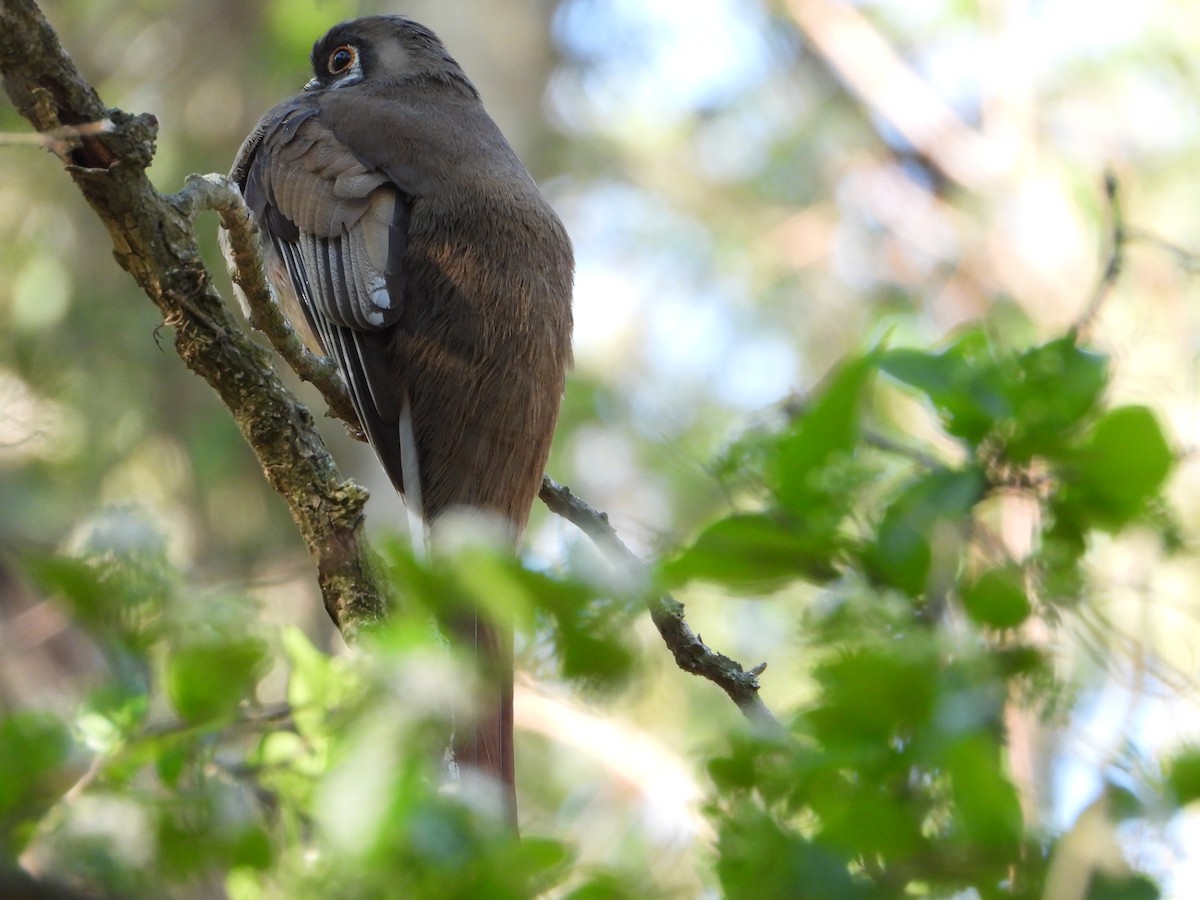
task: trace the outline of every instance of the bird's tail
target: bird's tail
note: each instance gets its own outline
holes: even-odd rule
[[[450,614],[444,624],[448,635],[459,650],[474,663],[473,683],[477,685],[473,702],[464,710],[456,710],[452,751],[461,780],[470,781],[475,776],[484,776],[500,789],[504,817],[515,831],[517,826],[513,729],[513,630],[511,624],[496,623],[479,610]],[[426,530],[418,451],[409,398],[405,394],[398,423],[402,478],[397,486],[404,495],[415,556],[426,560],[435,534]],[[509,533],[513,546],[519,542]]]
[[[505,817],[515,829],[517,824],[513,732],[513,636],[511,627],[490,621],[481,612],[463,614],[450,623],[448,628],[455,643],[466,650],[476,662],[476,695],[470,709],[456,715],[453,753],[461,776],[466,782],[479,775],[488,776],[501,791]]]

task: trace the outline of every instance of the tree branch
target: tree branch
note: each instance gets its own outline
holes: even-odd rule
[[[747,671],[736,661],[708,647],[687,623],[683,604],[666,593],[650,595],[645,602],[651,618],[681,669],[709,680],[725,691],[750,722],[775,731],[783,731],[782,726],[760,697],[758,676],[767,668],[765,662]],[[544,476],[539,496],[550,510],[576,525],[607,555],[622,567],[635,572],[645,572],[645,565],[620,539],[605,513],[596,509],[548,476]]]
[[[1119,184],[1114,171],[1105,171],[1104,187],[1109,223],[1107,260],[1087,305],[1071,327],[1071,332],[1077,343],[1086,339],[1089,331],[1113,287],[1119,279],[1124,267],[1125,253],[1128,235],[1125,225],[1120,199]]]
[[[1106,300],[1123,273],[1129,246],[1136,244],[1145,245],[1167,253],[1185,273],[1191,275],[1200,272],[1200,255],[1153,233],[1126,223],[1121,202],[1120,186],[1115,173],[1110,170],[1105,172],[1104,185],[1108,224],[1106,262],[1087,305],[1073,324],[1070,331],[1078,343],[1086,339]]]
[[[978,189],[1012,166],[1011,155],[987,135],[965,123],[951,105],[938,95],[857,7],[846,0],[787,0],[781,4],[825,64],[875,113],[887,121],[943,175],[969,189]]]
[[[17,109],[39,133],[60,134],[65,125],[76,129],[71,141],[58,148],[66,169],[110,233],[117,262],[131,274],[175,331],[175,347],[185,364],[210,384],[230,411],[259,460],[269,484],[284,498],[315,563],[327,612],[348,639],[383,615],[386,594],[362,533],[365,490],[341,478],[307,410],[283,387],[266,354],[240,327],[213,286],[199,253],[191,217],[195,207],[188,197],[165,198],[155,190],[144,172],[153,157],[157,125],[155,117],[107,109],[64,51],[52,29],[33,0],[5,0],[0,5],[0,66],[6,90]],[[110,121],[108,130],[76,126]]]
[[[251,326],[266,335],[277,352],[302,379],[314,385],[321,393],[329,407],[329,415],[342,421],[357,439],[365,440],[346,385],[333,361],[313,353],[305,346],[273,297],[267,283],[262,248],[250,212],[239,189],[223,175],[189,175],[183,189],[169,199],[194,219],[198,211],[209,210],[217,212],[223,225],[222,243],[228,257],[230,277],[245,296]]]

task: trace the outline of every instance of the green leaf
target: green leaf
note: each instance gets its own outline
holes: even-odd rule
[[[229,839],[229,864],[233,867],[242,866],[263,871],[271,864],[274,854],[269,837],[263,829],[248,823],[243,829]]]
[[[757,783],[758,763],[759,754],[756,746],[748,741],[735,741],[727,755],[714,757],[708,761],[708,773],[719,791],[726,794],[741,790],[746,791],[754,789]]]
[[[1183,806],[1200,799],[1200,748],[1192,747],[1183,751],[1170,762],[1167,773],[1167,782],[1177,804]]]
[[[323,732],[327,708],[336,694],[340,682],[330,657],[316,648],[302,631],[294,626],[286,626],[281,635],[281,641],[290,665],[287,694],[294,721],[301,736],[312,740]]]
[[[852,455],[858,443],[860,430],[860,401],[872,371],[874,357],[863,357],[846,363],[817,394],[806,409],[780,437],[771,474],[775,492],[781,505],[796,514],[798,518],[811,520],[818,508],[827,505],[829,496],[840,493],[824,482],[821,471],[842,457]]]
[[[644,889],[626,886],[619,880],[615,874],[605,873],[599,873],[593,875],[583,884],[566,895],[565,900],[641,900],[645,895]]]
[[[39,556],[31,554],[23,558],[23,565],[44,592],[57,595],[67,602],[73,617],[87,627],[93,628],[105,625],[113,618],[113,612],[109,591],[101,584],[99,575],[93,565],[82,560],[59,556]]]
[[[962,335],[943,351],[936,353],[907,349],[898,349],[880,353],[879,368],[893,378],[924,393],[939,413],[947,432],[977,447],[991,432],[999,421],[1011,417],[1013,410],[1005,388],[1005,375],[994,357],[988,337],[980,330],[971,330]]]
[[[856,882],[849,872],[850,858],[807,840],[794,831],[785,831],[771,818],[752,808],[743,808],[722,823],[719,832],[717,870],[724,896],[732,900],[760,900],[766,898],[803,896],[807,900],[853,900],[867,895],[862,885]]]
[[[162,747],[155,758],[155,769],[161,781],[169,788],[176,788],[191,754],[191,748],[183,744],[170,744]]]
[[[179,715],[189,722],[202,723],[210,722],[231,714],[252,691],[264,666],[266,649],[262,641],[252,636],[224,639],[216,638],[177,647],[167,660],[166,683],[167,694]]]
[[[1015,462],[1024,463],[1036,456],[1058,459],[1070,445],[1067,439],[1094,411],[1108,381],[1108,360],[1106,356],[1080,348],[1069,336],[1028,350],[1021,355],[1007,391],[1013,411],[1013,432],[1006,444],[1006,455]]]
[[[833,551],[833,538],[829,537],[823,546],[806,539],[773,517],[765,514],[738,514],[723,519],[707,527],[683,553],[663,565],[662,573],[668,585],[675,586],[691,580],[704,580],[740,590],[761,591],[779,587],[794,578],[807,577],[819,580],[831,577],[836,572],[829,559]]]
[[[1111,410],[1102,417],[1085,437],[1083,443],[1069,456],[1064,471],[1064,507],[1086,525],[1090,520],[1096,527],[1117,530],[1142,513],[1165,482],[1174,464],[1174,456],[1153,412],[1144,406],[1128,406]]]
[[[995,628],[1013,628],[1021,624],[1030,614],[1031,606],[1024,588],[1024,573],[1015,564],[987,570],[961,590],[963,605],[970,617],[980,624]]]
[[[972,845],[1002,853],[1016,853],[1022,833],[1022,817],[1017,791],[1003,772],[999,747],[984,735],[975,735],[961,740],[949,749],[946,756],[946,770],[951,779],[955,818],[961,829],[963,838]]]
[[[1082,595],[1085,583],[1081,565],[1087,546],[1081,524],[1075,521],[1075,515],[1065,503],[1062,491],[1051,502],[1049,510],[1054,523],[1041,536],[1041,545],[1036,555],[1036,565],[1041,573],[1041,595],[1052,599],[1074,601]]]
[[[1128,876],[1116,876],[1097,871],[1092,873],[1085,900],[1157,900],[1161,895],[1159,888],[1150,878],[1141,874],[1135,874]]]
[[[63,769],[71,751],[71,742],[66,726],[47,714],[29,711],[20,711],[0,719],[0,861],[9,854],[18,854],[32,833],[33,825],[70,785],[71,778]]]
[[[884,859],[901,859],[919,852],[925,843],[921,831],[920,815],[916,814],[912,804],[907,804],[894,795],[882,784],[862,782],[832,773],[808,786],[805,797],[821,821],[819,836],[821,843],[837,847],[849,853]]]
[[[634,656],[625,637],[625,629],[628,622],[628,608],[618,599],[598,598],[590,587],[577,581],[563,580],[523,567],[518,560],[511,559],[506,562],[516,583],[520,585],[525,606],[530,605],[549,616],[553,623],[553,636],[560,661],[562,675],[569,679],[583,681],[593,685],[611,685],[621,682],[629,675],[634,663]]]
[[[840,745],[857,746],[866,742],[876,745],[928,721],[934,708],[937,662],[933,655],[908,658],[890,650],[857,650],[816,668],[813,676],[823,690],[816,708],[806,714],[815,735],[826,748]]]
[[[524,836],[517,848],[514,865],[525,873],[530,882],[530,895],[540,895],[554,886],[568,873],[572,858],[572,853],[562,842],[545,838]]]
[[[874,577],[914,597],[921,595],[928,588],[935,541],[954,532],[945,530],[946,524],[956,532],[984,493],[985,482],[982,473],[974,468],[959,470],[941,469],[923,473],[911,480],[908,486],[890,505],[877,528],[874,542],[866,550],[866,562]],[[957,545],[953,549],[957,559]]]

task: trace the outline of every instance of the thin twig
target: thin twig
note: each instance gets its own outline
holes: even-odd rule
[[[81,146],[84,137],[110,132],[113,128],[113,123],[108,118],[77,125],[63,125],[46,131],[31,133],[0,132],[0,145],[17,146],[36,146],[44,148],[64,160],[69,152]]]
[[[1071,330],[1077,341],[1085,339],[1103,304],[1124,271],[1127,248],[1133,244],[1142,244],[1167,253],[1186,274],[1200,274],[1200,254],[1146,230],[1126,225],[1120,201],[1119,182],[1111,170],[1106,172],[1104,184],[1109,223],[1107,261],[1088,303]]]
[[[1130,227],[1125,230],[1126,244],[1140,243],[1164,251],[1174,258],[1178,266],[1188,274],[1200,273],[1200,254],[1189,250],[1150,232],[1136,228]]]
[[[287,730],[291,727],[294,708],[290,703],[278,702],[258,708],[246,708],[238,718],[222,726],[221,733],[225,735],[242,730],[260,730],[266,726]],[[212,727],[208,724],[199,724],[180,719],[168,719],[147,725],[135,736],[134,740],[154,740],[203,730]]]
[[[681,669],[709,680],[725,691],[750,722],[776,732],[782,732],[783,727],[759,696],[759,676],[766,668],[765,662],[747,671],[738,662],[708,647],[687,623],[683,604],[667,593],[648,595],[646,605],[656,627]],[[544,476],[539,496],[550,510],[576,525],[611,559],[623,569],[641,574],[646,572],[646,566],[620,539],[605,513],[596,509],[548,476]]]
[[[1106,299],[1123,271],[1128,234],[1126,230],[1120,201],[1119,184],[1114,172],[1107,170],[1104,177],[1104,187],[1109,225],[1107,261],[1087,305],[1072,327],[1071,332],[1077,343],[1085,340]]]

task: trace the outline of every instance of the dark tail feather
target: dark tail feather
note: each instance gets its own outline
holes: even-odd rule
[[[511,627],[499,626],[477,613],[466,615],[452,623],[449,629],[457,643],[472,653],[477,669],[479,689],[473,714],[460,714],[456,717],[454,751],[455,759],[461,770],[473,769],[495,780],[502,790],[506,817],[515,831],[517,826],[513,733],[513,639]]]

